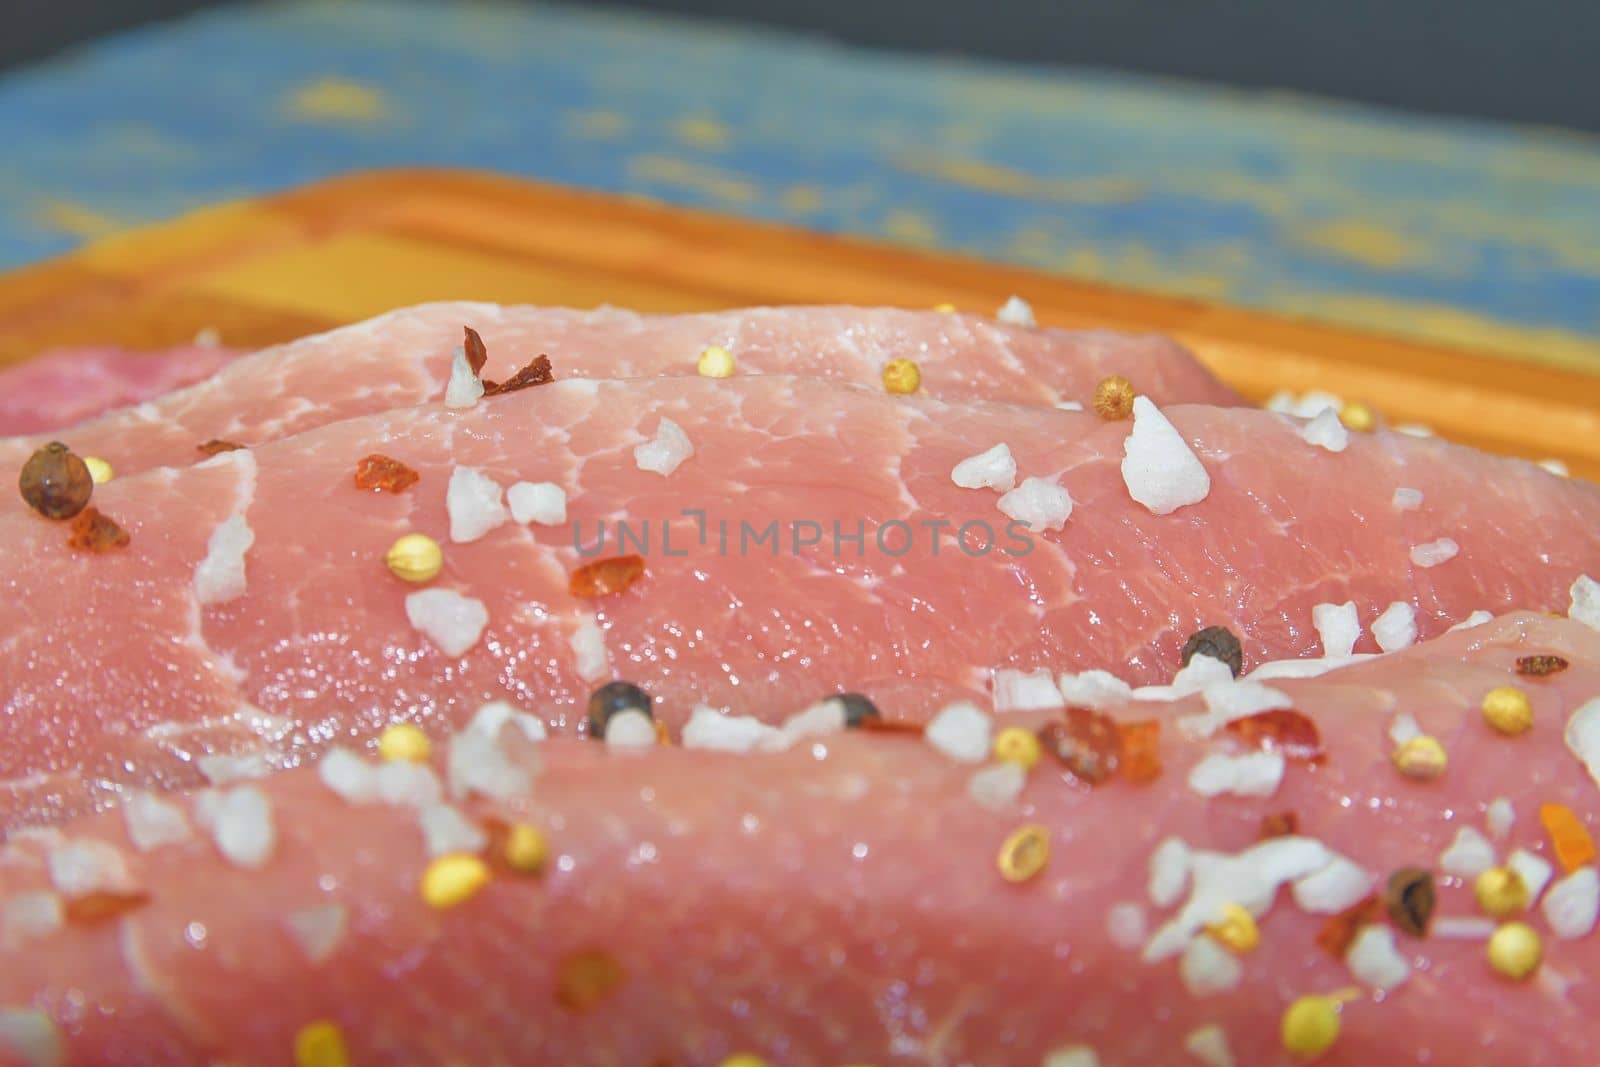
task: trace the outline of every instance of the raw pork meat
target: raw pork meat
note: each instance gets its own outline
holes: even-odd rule
[[[158,352],[136,353],[114,348],[75,348],[50,351],[16,367],[0,370],[0,436],[38,434],[71,425],[120,407],[139,403],[206,379],[233,360],[239,353],[214,346],[191,345]]]

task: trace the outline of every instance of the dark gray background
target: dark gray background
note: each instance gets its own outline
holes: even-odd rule
[[[1187,77],[1259,88],[1283,88],[1422,111],[1559,125],[1600,133],[1600,0],[1031,0],[618,0],[625,6],[736,18],[819,31],[845,41],[910,51],[953,52],[1045,63],[1069,63]],[[33,61],[103,33],[211,5],[201,0],[1,0],[0,68]]]

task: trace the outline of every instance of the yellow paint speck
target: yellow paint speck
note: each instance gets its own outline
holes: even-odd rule
[[[725,147],[731,139],[731,134],[727,127],[714,118],[702,115],[684,117],[676,122],[672,128],[673,135],[681,142],[692,147],[706,149],[719,149]]]
[[[629,132],[631,123],[627,116],[613,111],[601,110],[593,110],[574,113],[569,120],[570,127],[578,136],[598,140],[610,140],[620,138]]]
[[[93,239],[105,236],[122,229],[123,225],[113,218],[83,205],[69,201],[52,199],[44,202],[38,210],[38,219],[48,228],[80,238]]]
[[[629,164],[629,176],[637,181],[656,182],[690,189],[714,199],[738,203],[747,203],[755,200],[760,192],[754,182],[729,172],[665,156],[647,155],[634,158]]]
[[[1299,243],[1373,269],[1394,270],[1414,265],[1427,259],[1429,252],[1420,242],[1377,224],[1358,219],[1343,219],[1300,228],[1292,236]]]
[[[315,122],[373,122],[383,117],[386,110],[385,98],[379,89],[349,80],[333,77],[326,77],[297,88],[286,99],[284,109],[292,118]]]
[[[1137,199],[1143,190],[1141,183],[1123,177],[1064,179],[1043,177],[984,161],[907,153],[894,159],[896,168],[912,173],[934,178],[956,186],[1010,196],[1064,202],[1095,204],[1122,203]]]
[[[796,185],[788,188],[781,195],[781,203],[785,210],[798,214],[807,214],[819,211],[823,205],[823,193],[819,187],[812,185]]]
[[[938,241],[938,232],[932,221],[920,214],[908,210],[898,209],[889,213],[882,225],[882,231],[884,235],[894,241],[917,246],[931,246]]]

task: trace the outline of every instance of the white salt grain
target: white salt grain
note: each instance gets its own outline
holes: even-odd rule
[[[1512,803],[1506,797],[1499,797],[1490,802],[1486,810],[1485,818],[1486,828],[1491,838],[1503,841],[1509,834],[1515,823],[1515,813]]]
[[[470,729],[457,734],[450,739],[446,763],[446,773],[451,796],[460,799],[473,795],[480,795],[506,801],[530,794],[535,768],[525,760],[513,760],[500,744],[502,733],[498,727],[495,731]]]
[[[1292,887],[1293,899],[1302,910],[1315,914],[1337,914],[1356,904],[1369,893],[1376,881],[1376,875],[1345,857],[1336,855],[1330,863],[1320,870],[1295,881]]]
[[[1022,327],[1033,327],[1037,325],[1034,313],[1030,304],[1016,295],[1012,295],[998,310],[996,316],[997,320],[1003,324]]]
[[[1184,1046],[1187,1052],[1206,1067],[1236,1067],[1236,1061],[1228,1044],[1225,1032],[1220,1025],[1212,1023],[1203,1025],[1189,1032],[1185,1037]]]
[[[1341,421],[1337,412],[1331,409],[1325,409],[1300,428],[1300,435],[1307,443],[1334,453],[1343,452],[1349,445],[1349,432]]]
[[[595,683],[610,676],[611,670],[609,655],[603,632],[594,617],[586,614],[581,619],[569,637],[569,645],[575,657],[575,668],[581,680],[587,683]]]
[[[238,866],[251,869],[261,868],[270,857],[275,843],[275,831],[271,807],[266,795],[254,786],[242,786],[219,796],[211,817],[211,831],[219,852],[230,862]]]
[[[206,556],[197,565],[194,576],[194,587],[197,600],[203,606],[230,601],[242,595],[246,590],[245,554],[254,545],[255,535],[243,516],[235,513],[214,529],[208,540]]]
[[[39,1010],[0,1006],[0,1048],[8,1048],[19,1056],[24,1067],[62,1067],[67,1062],[61,1036],[52,1019]]]
[[[1285,769],[1285,756],[1280,752],[1255,752],[1236,756],[1217,752],[1204,758],[1191,769],[1188,778],[1189,787],[1197,794],[1207,797],[1226,795],[1261,797],[1271,796],[1281,784]]]
[[[1441,538],[1434,541],[1410,546],[1409,557],[1412,563],[1421,568],[1431,568],[1455,558],[1459,552],[1459,545],[1451,538]]]
[[[1055,680],[1048,669],[1043,668],[1028,672],[1012,669],[998,669],[993,672],[993,704],[996,713],[1040,710],[1054,710],[1064,706],[1063,698]]]
[[[1564,731],[1564,741],[1570,752],[1582,762],[1595,782],[1600,786],[1600,696],[1588,701],[1575,710],[1569,719]]]
[[[1600,630],[1600,583],[1586,575],[1581,575],[1574,582],[1570,588],[1569,618],[1582,623],[1596,630]]]
[[[1387,992],[1403,984],[1410,976],[1411,966],[1397,948],[1393,928],[1383,924],[1369,924],[1362,929],[1346,953],[1345,960],[1353,976],[1359,981],[1373,988]]]
[[[353,751],[343,747],[334,747],[326,752],[318,762],[317,769],[319,780],[329,789],[351,804],[361,804],[374,801],[377,791],[375,768]]]
[[[1116,947],[1131,951],[1142,945],[1147,935],[1147,924],[1143,908],[1136,902],[1124,901],[1114,904],[1108,911],[1106,925],[1108,937]]]
[[[30,942],[39,940],[60,930],[64,924],[65,914],[60,899],[55,893],[41,890],[18,893],[0,902],[0,950],[13,951]]]
[[[1507,858],[1506,867],[1517,874],[1527,889],[1530,906],[1537,902],[1550,880],[1553,873],[1553,866],[1544,858],[1523,848],[1519,848],[1512,851]]]
[[[473,371],[464,348],[458,346],[452,353],[451,368],[444,401],[446,407],[454,409],[472,408],[484,394],[484,387],[480,378]]]
[[[1182,955],[1179,966],[1179,975],[1186,989],[1192,996],[1200,998],[1218,995],[1236,989],[1242,977],[1243,967],[1239,959],[1210,936],[1197,936],[1191,940]]]
[[[1121,472],[1130,497],[1153,513],[1163,515],[1205,499],[1211,488],[1210,478],[1204,466],[1181,435],[1154,403],[1144,396],[1137,396],[1133,404],[1133,427],[1125,441]]]
[[[973,774],[968,783],[968,794],[979,806],[991,811],[1000,812],[1009,809],[1019,796],[1026,782],[1026,771],[1020,764],[1013,762],[1000,762],[981,768]]]
[[[478,852],[487,845],[487,835],[456,808],[446,803],[436,803],[420,808],[419,821],[424,837],[427,856],[434,857],[456,852]]]
[[[1399,712],[1393,718],[1388,730],[1388,737],[1396,747],[1402,746],[1422,734],[1420,726],[1414,715],[1409,712]]]
[[[543,719],[527,713],[506,701],[491,701],[480,706],[468,725],[467,730],[480,732],[491,738],[497,738],[502,728],[508,724],[514,726],[527,741],[534,742],[547,740],[547,728]]]
[[[655,438],[635,447],[633,451],[636,465],[641,470],[660,474],[664,476],[669,475],[694,454],[693,445],[683,430],[672,420],[663,416],[659,421]]]
[[[611,715],[606,721],[604,741],[608,747],[635,749],[640,749],[656,746],[658,739],[653,720],[643,712],[636,709],[628,709]]]
[[[1097,709],[1122,703],[1130,699],[1133,691],[1129,684],[1107,671],[1092,669],[1078,674],[1064,673],[1058,676],[1057,683],[1058,689],[1067,704]]]
[[[1494,617],[1493,613],[1482,609],[1472,611],[1467,618],[1449,627],[1447,632],[1455,632],[1473,628],[1491,621]]]
[[[1230,679],[1206,685],[1202,693],[1206,714],[1186,716],[1178,720],[1179,729],[1190,739],[1201,739],[1210,736],[1229,723],[1265,711],[1292,707],[1292,701],[1286,693],[1253,681],[1235,680]]]
[[[1440,856],[1440,868],[1444,873],[1464,878],[1475,878],[1484,871],[1495,865],[1495,851],[1492,845],[1482,833],[1470,826],[1464,826],[1459,828],[1451,844]]]
[[[567,521],[567,495],[560,485],[550,482],[533,483],[520,481],[511,485],[505,494],[512,519],[521,524],[559,525]]]
[[[457,543],[470,543],[478,540],[507,521],[510,516],[502,502],[503,490],[499,484],[479,469],[457,465],[452,472],[446,490],[446,506],[450,524],[450,539]]]
[[[998,509],[1010,519],[1024,523],[1033,532],[1057,531],[1063,528],[1072,511],[1073,503],[1068,492],[1057,483],[1043,478],[1031,477],[1026,479],[1016,488],[1002,495],[997,504]]]
[[[1351,655],[1361,632],[1357,608],[1353,601],[1347,601],[1341,604],[1319,603],[1312,608],[1313,625],[1319,635],[1324,657],[1343,657]]]
[[[448,657],[459,658],[476,645],[488,623],[488,612],[483,602],[448,589],[431,588],[408,594],[405,601],[407,617],[413,628],[427,637]]]
[[[335,903],[289,912],[284,922],[309,963],[319,965],[331,957],[342,941],[348,926],[348,909],[342,904]]]
[[[46,865],[53,887],[66,898],[82,897],[97,892],[123,892],[131,890],[135,886],[125,858],[120,851],[107,842],[85,838],[68,840],[49,849],[46,858]]]
[[[1570,477],[1570,472],[1566,463],[1557,459],[1551,458],[1538,461],[1537,465],[1542,469],[1552,474],[1562,477]]]
[[[1380,648],[1385,652],[1397,651],[1413,644],[1417,636],[1414,608],[1409,603],[1397,601],[1392,603],[1372,623],[1372,633]]]
[[[1149,873],[1147,891],[1152,904],[1159,908],[1166,908],[1176,904],[1188,886],[1192,852],[1182,839],[1171,837],[1164,840],[1153,850],[1149,863]]]
[[[1425,496],[1420,490],[1413,488],[1401,487],[1394,490],[1392,498],[1392,505],[1396,511],[1404,511],[1413,510],[1421,506]]]
[[[1017,469],[1014,457],[1005,443],[1000,443],[985,451],[960,461],[951,471],[952,481],[959,487],[970,489],[992,489],[1004,492],[1011,490],[1015,484]]]
[[[991,723],[989,716],[970,702],[956,702],[943,709],[926,725],[923,739],[950,758],[964,762],[981,762],[989,754]]]
[[[778,733],[776,728],[753,716],[741,716],[725,714],[704,704],[694,708],[688,721],[683,728],[681,741],[684,748],[692,749],[696,748],[732,752],[749,752],[772,739]]]
[[[137,791],[128,795],[123,802],[122,811],[130,841],[137,851],[148,852],[160,847],[188,841],[192,835],[188,821],[180,807],[163,799],[148,791]]]
[[[1593,931],[1600,913],[1600,874],[1593,865],[1581,867],[1554,883],[1543,897],[1541,909],[1552,932],[1558,939],[1571,940],[1586,936]]]
[[[226,785],[241,781],[260,779],[269,776],[274,769],[264,752],[238,754],[211,754],[199,757],[195,762],[196,767],[211,785]]]
[[[381,762],[374,770],[374,799],[385,804],[420,808],[437,802],[443,796],[443,786],[430,765],[403,760]]]

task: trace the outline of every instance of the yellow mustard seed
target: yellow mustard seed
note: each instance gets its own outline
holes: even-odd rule
[[[700,376],[712,378],[726,378],[732,376],[735,370],[735,361],[733,356],[725,347],[718,345],[710,345],[702,351],[697,362],[697,371]]]
[[[1377,421],[1376,416],[1372,408],[1366,404],[1358,401],[1353,401],[1343,405],[1339,413],[1340,420],[1348,429],[1359,432],[1366,432],[1374,429]]]
[[[336,1023],[326,1020],[320,1020],[305,1025],[297,1032],[294,1043],[294,1062],[297,1067],[349,1067],[350,1062],[342,1031]]]
[[[756,1054],[741,1052],[728,1057],[720,1063],[720,1067],[768,1067],[767,1061]]]
[[[424,534],[413,533],[402,536],[395,541],[386,554],[385,561],[390,571],[403,580],[411,582],[424,582],[436,577],[442,568],[442,549],[436,541]]]
[[[1007,727],[999,732],[994,741],[993,752],[995,759],[1001,762],[1018,764],[1025,770],[1031,770],[1037,763],[1041,754],[1041,745],[1035,732],[1022,727]]]
[[[914,361],[906,358],[898,358],[887,363],[882,372],[882,381],[885,388],[890,394],[905,395],[914,393],[920,388],[921,382],[920,369]]]
[[[468,853],[452,853],[438,857],[429,863],[422,876],[420,888],[423,899],[430,906],[442,909],[456,906],[469,900],[488,884],[492,876],[488,865],[478,856]]]
[[[1396,748],[1392,758],[1397,769],[1407,777],[1420,780],[1434,779],[1443,774],[1448,762],[1446,753],[1441,743],[1431,735],[1417,735]]]
[[[1224,904],[1221,919],[1205,927],[1205,933],[1236,954],[1246,954],[1256,949],[1260,942],[1259,928],[1254,918],[1247,909],[1235,903]]]
[[[1495,918],[1506,918],[1525,909],[1530,902],[1530,891],[1524,880],[1515,870],[1505,867],[1495,867],[1484,871],[1475,880],[1474,893],[1480,908],[1488,915]]]
[[[387,727],[380,736],[378,750],[380,758],[387,762],[406,761],[418,763],[427,762],[431,757],[431,743],[426,733],[412,723],[396,723]]]
[[[932,306],[935,312],[947,314],[955,313],[957,309],[955,303],[944,302]]]
[[[95,456],[84,456],[83,462],[89,473],[92,482],[96,485],[105,484],[114,478],[114,470],[111,464],[102,458]]]
[[[1502,924],[1489,939],[1487,946],[1487,955],[1493,970],[1505,977],[1519,981],[1531,975],[1540,965],[1542,958],[1542,945],[1538,933],[1530,926],[1521,922],[1513,921]]]
[[[1019,883],[1033,878],[1043,870],[1049,858],[1049,833],[1046,827],[1039,824],[1026,824],[1010,834],[1002,845],[997,858],[998,868],[1003,878],[1010,882]]]
[[[1129,418],[1132,414],[1135,391],[1130,381],[1123,376],[1114,375],[1101,379],[1095,388],[1091,407],[1102,418],[1111,421]]]
[[[542,868],[547,859],[549,850],[546,836],[538,827],[525,823],[515,823],[508,829],[503,849],[503,855],[507,864],[514,870],[525,873],[534,873]]]
[[[1283,1013],[1281,1025],[1281,1037],[1284,1048],[1290,1055],[1305,1061],[1313,1060],[1329,1050],[1340,1033],[1340,1004],[1335,998],[1323,995],[1307,995],[1295,1000]]]
[[[1503,686],[1492,689],[1484,696],[1481,707],[1486,722],[1498,732],[1507,735],[1517,735],[1525,732],[1533,726],[1533,709],[1530,700],[1525,692],[1515,686]]]

